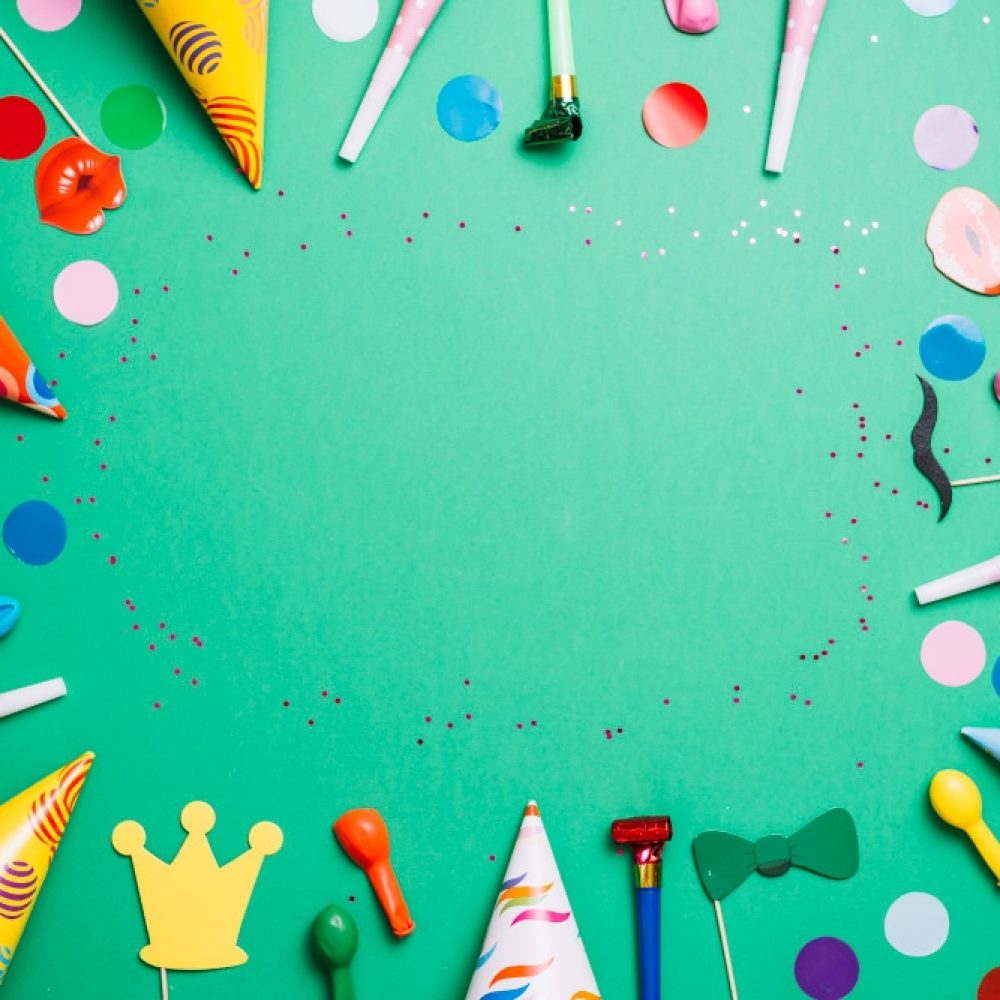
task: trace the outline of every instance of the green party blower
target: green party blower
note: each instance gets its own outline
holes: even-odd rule
[[[548,0],[548,22],[550,53],[551,86],[549,103],[543,115],[524,131],[524,144],[528,146],[578,139],[582,133],[582,122],[576,91],[575,65],[569,5],[569,0]]]
[[[346,909],[336,904],[330,904],[316,916],[312,926],[311,937],[319,956],[330,971],[333,1000],[355,1000],[356,996],[349,968],[358,947],[358,928],[353,918]]]
[[[859,848],[856,827],[850,814],[840,807],[826,812],[789,837],[770,835],[753,842],[722,831],[709,831],[698,835],[693,842],[694,859],[704,888],[714,905],[732,1000],[738,1000],[730,953],[720,901],[736,889],[755,871],[767,877],[783,876],[791,867],[799,867],[832,879],[851,878],[859,869]]]

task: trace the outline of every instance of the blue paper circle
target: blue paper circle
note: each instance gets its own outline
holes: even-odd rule
[[[991,681],[995,692],[1000,696],[1000,658],[998,658],[995,663],[991,675]]]
[[[464,75],[453,78],[442,87],[437,100],[437,118],[444,131],[457,140],[467,142],[480,140],[490,135],[499,126],[503,108],[502,98],[494,85],[484,78],[473,75]]]
[[[20,504],[9,513],[3,525],[3,542],[12,554],[21,561],[30,565],[45,565],[57,558],[63,550],[67,537],[67,527],[64,517],[55,507],[44,501],[32,500]]]
[[[932,322],[923,333],[920,340],[919,351],[923,365],[932,375],[948,381],[958,381],[966,379],[975,374],[983,364],[986,354],[986,346],[982,333],[972,321],[960,315],[945,315]]]

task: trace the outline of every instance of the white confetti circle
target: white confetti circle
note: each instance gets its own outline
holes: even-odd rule
[[[937,897],[924,892],[911,892],[897,898],[888,909],[884,922],[885,936],[890,945],[899,952],[910,957],[924,957],[935,953],[943,946],[949,935],[950,921],[947,909]]]

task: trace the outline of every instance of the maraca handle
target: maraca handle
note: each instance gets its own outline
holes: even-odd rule
[[[660,946],[661,937],[660,920],[660,887],[641,887],[635,889],[635,899],[637,923],[638,955],[641,1000],[660,1000],[661,961]]]
[[[976,849],[995,877],[1000,879],[1000,843],[982,819],[965,830]]]
[[[341,967],[333,970],[331,976],[333,1000],[356,1000],[356,996],[349,968],[345,967]]]

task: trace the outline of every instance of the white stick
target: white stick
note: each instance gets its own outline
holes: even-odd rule
[[[161,1000],[169,1000],[168,988],[167,971],[165,967],[161,967],[160,971],[161,989]]]
[[[720,903],[718,900],[714,900],[714,905],[728,981],[731,996],[731,1000],[738,1000],[738,996],[725,926]]]
[[[76,135],[85,141],[89,141],[80,127],[35,70],[27,59],[6,32],[0,26],[0,38],[23,68]]]
[[[0,693],[0,719],[65,696],[68,691],[63,678],[59,677],[24,687]]]
[[[961,487],[1000,481],[1000,474],[963,479],[951,482],[951,487]]]

